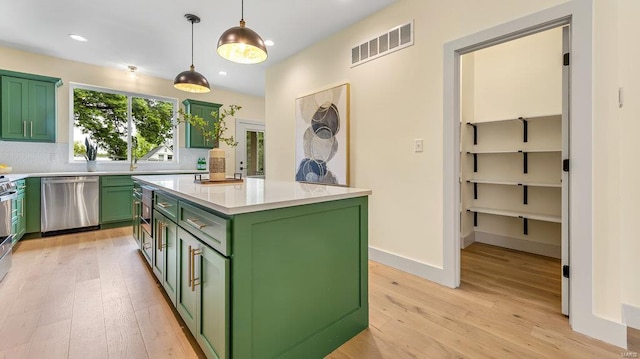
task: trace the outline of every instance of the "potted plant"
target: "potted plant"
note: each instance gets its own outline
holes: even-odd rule
[[[241,106],[235,105],[229,105],[229,108],[219,110],[211,114],[214,119],[213,125],[203,118],[199,116],[185,113],[181,108],[179,112],[182,119],[177,122],[179,123],[184,122],[188,123],[202,134],[204,138],[216,144],[209,152],[209,158],[208,167],[210,180],[217,181],[225,180],[226,163],[225,150],[218,147],[221,141],[230,147],[234,147],[238,144],[232,136],[225,137],[225,132],[228,128],[226,122],[227,117],[233,117],[241,108]]]
[[[87,137],[86,139],[85,137],[85,149],[86,147],[85,157],[87,161],[87,171],[90,172],[95,172],[96,170],[96,161],[98,145]]]

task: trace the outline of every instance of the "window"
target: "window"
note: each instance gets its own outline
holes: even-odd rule
[[[175,131],[174,124],[177,108],[177,99],[165,98],[156,96],[136,94],[72,84],[73,100],[73,114],[72,119],[73,137],[73,160],[84,160],[85,149],[85,139],[89,138],[98,144],[98,161],[146,161],[169,162],[174,160],[174,139]]]

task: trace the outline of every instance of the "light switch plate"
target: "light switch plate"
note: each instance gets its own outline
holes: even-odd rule
[[[421,152],[423,152],[423,139],[415,139],[415,145],[414,149],[416,153]]]

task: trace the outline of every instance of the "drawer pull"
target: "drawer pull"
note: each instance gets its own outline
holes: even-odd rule
[[[173,205],[171,205],[167,203],[162,202],[158,202],[157,205],[162,208],[165,209],[172,206]]]
[[[194,249],[192,250],[191,251],[191,279],[190,283],[192,291],[192,292],[195,291],[195,287],[200,284],[199,280],[200,279],[195,277],[195,256],[197,255],[201,255],[203,250],[199,249]]]
[[[207,226],[205,225],[203,225],[196,222],[198,220],[194,219],[186,219],[186,222],[190,224],[192,226],[198,229],[202,229],[203,228]]]

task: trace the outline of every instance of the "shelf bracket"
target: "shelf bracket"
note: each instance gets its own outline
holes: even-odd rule
[[[528,218],[523,217],[519,217],[523,219],[523,229],[524,235],[528,235]]]
[[[521,117],[519,117],[519,121],[520,119],[523,123],[523,142],[528,142],[528,122],[525,118]]]
[[[526,205],[528,204],[528,185],[526,185],[518,184],[523,187],[523,204]]]
[[[473,153],[472,156],[473,154],[473,161],[474,173],[477,172],[478,172],[478,168],[477,153]]]
[[[528,173],[528,153],[523,151],[517,151],[523,153],[523,173],[526,174]]]
[[[474,220],[473,218],[474,223],[474,227],[477,227],[478,225],[478,214],[477,212],[473,212],[474,216]]]
[[[477,126],[474,124],[469,123],[467,124],[473,127],[473,144],[476,145],[477,145]]]
[[[473,183],[474,191],[474,200],[477,200],[478,198],[478,185],[477,183]]]

